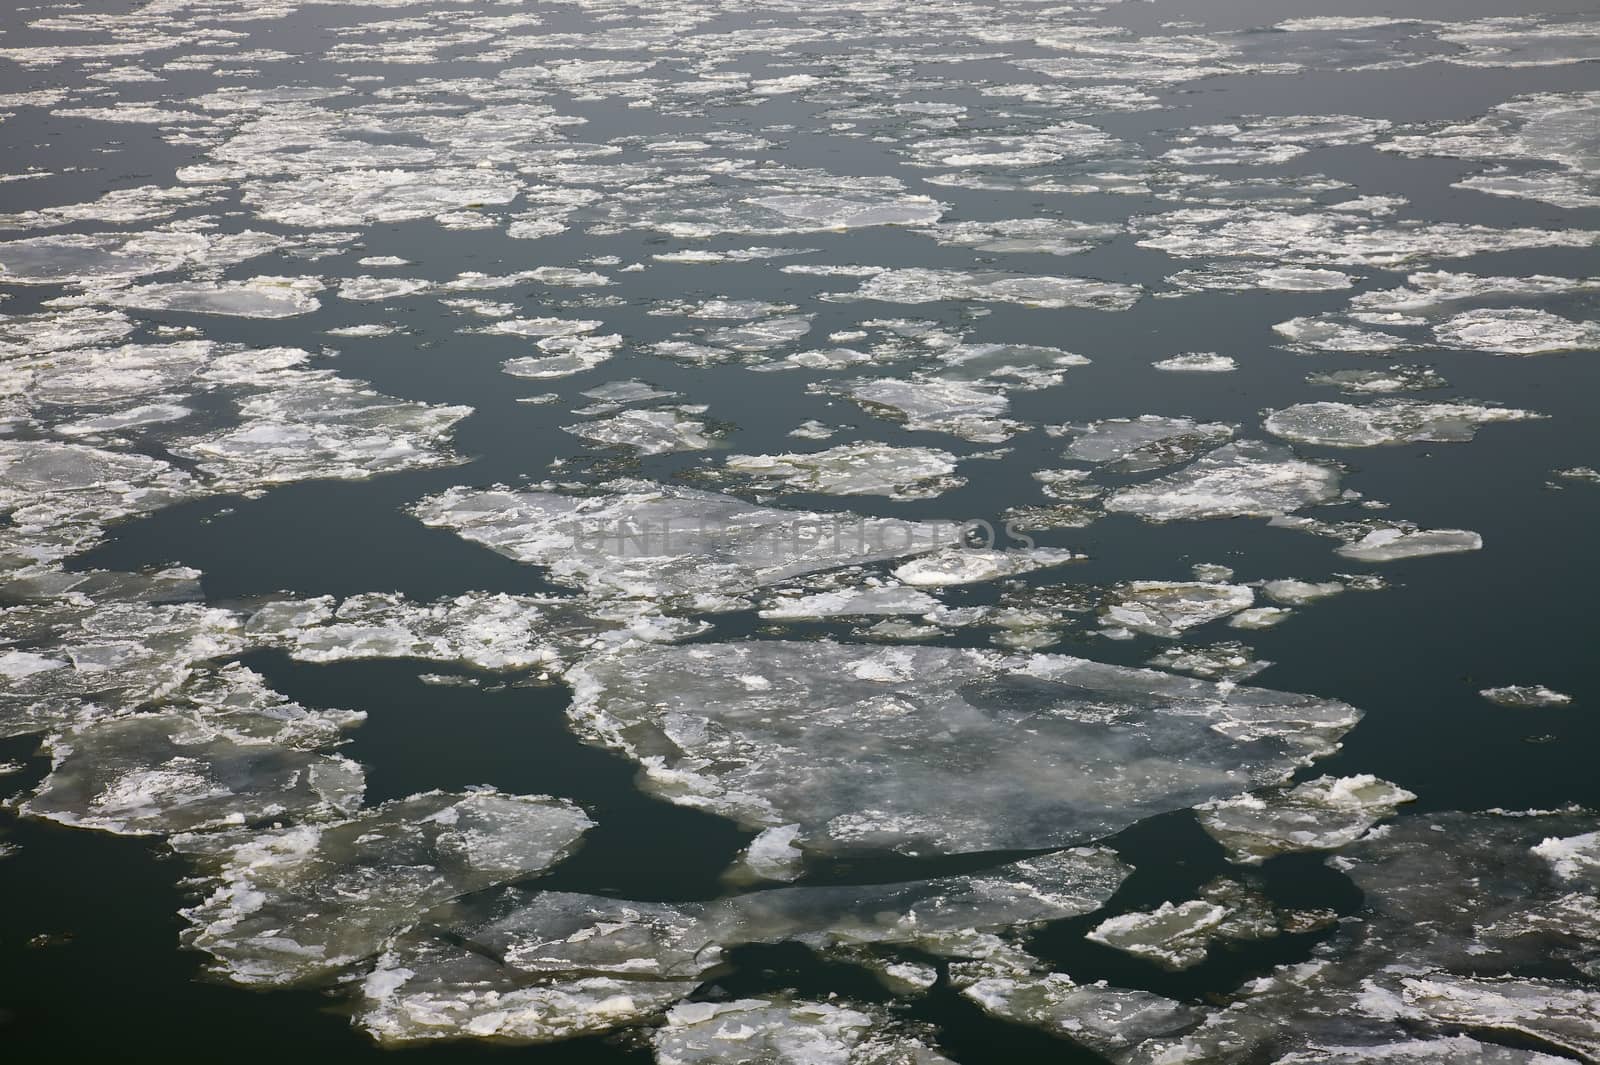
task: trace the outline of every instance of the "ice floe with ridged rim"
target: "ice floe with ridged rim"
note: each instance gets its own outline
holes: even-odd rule
[[[565,431],[602,446],[629,447],[641,455],[654,455],[688,451],[705,450],[716,446],[717,441],[709,425],[698,416],[704,412],[698,407],[669,407],[653,409],[628,409],[609,416],[563,427]]]
[[[1166,638],[1175,638],[1187,629],[1232,616],[1251,607],[1255,600],[1255,592],[1247,586],[1204,581],[1172,582],[1137,580],[1117,586],[1108,595],[1100,613],[1102,629],[1109,635],[1125,635],[1132,632]]]
[[[1151,364],[1155,369],[1167,372],[1194,373],[1229,373],[1237,370],[1237,361],[1231,357],[1217,353],[1205,352],[1188,352],[1155,361]]]
[[[978,443],[1000,443],[1010,438],[1021,426],[1004,416],[1011,406],[1005,394],[963,382],[932,377],[910,379],[878,378],[849,381],[813,389],[841,393],[870,413],[886,415],[900,421],[910,430],[940,432]]]

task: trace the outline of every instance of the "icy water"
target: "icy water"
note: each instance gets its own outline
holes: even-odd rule
[[[0,598],[0,1043],[7,1061],[1119,1063],[1600,1060],[1600,844],[1594,542],[1600,511],[1600,22],[1592,5],[1197,3],[262,3],[39,4],[0,13]]]

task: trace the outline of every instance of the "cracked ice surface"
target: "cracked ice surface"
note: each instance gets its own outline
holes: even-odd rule
[[[461,795],[432,792],[390,802],[341,821],[274,829],[179,836],[172,845],[200,866],[200,882],[210,889],[202,903],[185,910],[185,945],[211,955],[214,972],[243,985],[280,987],[325,979],[375,952],[394,929],[411,923],[419,911],[469,892],[536,874],[566,857],[593,823],[571,802],[540,796],[519,796],[479,789]]]
[[[616,749],[641,763],[643,787],[673,802],[715,811],[756,829],[797,823],[797,847],[821,853],[881,848],[909,853],[976,851],[1069,845],[1102,836],[1160,811],[1183,808],[1244,787],[1276,781],[1296,766],[1327,751],[1360,715],[1343,704],[1255,689],[1223,690],[1210,683],[1058,656],[1016,656],[936,648],[880,649],[835,644],[763,642],[682,648],[647,648],[620,659],[596,656],[569,673],[576,695],[569,715],[583,739]],[[1028,744],[1014,742],[1023,729],[1031,730]]]
[[[603,495],[571,496],[552,492],[474,491],[458,487],[419,503],[414,512],[426,524],[443,527],[516,560],[548,567],[552,578],[598,596],[643,599],[670,599],[706,593],[739,594],[799,575],[923,553],[957,541],[954,526],[811,513],[756,506],[718,493],[625,480],[607,485]]]

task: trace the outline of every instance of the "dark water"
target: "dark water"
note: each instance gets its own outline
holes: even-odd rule
[[[1600,806],[1596,661],[1600,489],[1546,487],[1550,470],[1600,460],[1600,360],[1593,351],[1520,359],[1473,352],[1406,354],[1437,366],[1451,386],[1424,398],[1473,397],[1549,414],[1548,420],[1485,427],[1473,443],[1297,451],[1347,464],[1348,484],[1425,528],[1468,528],[1483,534],[1483,551],[1383,565],[1389,588],[1315,603],[1282,627],[1245,634],[1259,657],[1275,663],[1253,683],[1344,700],[1367,712],[1340,751],[1303,775],[1373,773],[1418,794],[1417,810]],[[340,348],[336,368],[396,398],[472,405],[454,440],[467,465],[352,482],[311,482],[188,503],[121,525],[71,567],[131,570],[176,563],[201,568],[206,599],[222,606],[265,595],[398,591],[422,600],[469,591],[556,592],[539,572],[412,519],[404,508],[443,487],[542,479],[552,458],[593,459],[562,427],[580,389],[637,375],[734,424],[726,446],[750,455],[796,449],[785,432],[807,418],[854,424],[853,439],[919,443],[967,455],[988,447],[905,430],[803,389],[826,373],[753,374],[738,366],[689,367],[637,350],[683,325],[641,313],[652,299],[761,298],[817,312],[813,338],[876,315],[905,314],[958,324],[971,309],[946,302],[907,308],[818,301],[838,279],[660,262],[642,274],[612,273],[621,304],[596,313],[631,344],[600,368],[551,382],[508,379],[499,362],[526,350],[518,340],[456,333],[462,321],[423,299],[381,313],[412,332],[375,341],[321,338],[321,330],[378,318],[375,306],[326,298],[316,314],[270,322],[150,312],[149,321],[201,325],[212,339]],[[382,1052],[351,1028],[337,997],[311,992],[252,993],[204,982],[200,956],[177,949],[183,868],[158,844],[0,816],[0,833],[20,850],[0,865],[0,1043],[9,1062],[650,1061],[626,1036],[517,1049],[473,1044]],[[580,743],[564,727],[565,687],[516,682],[480,688],[423,684],[418,675],[451,671],[432,663],[389,661],[310,665],[262,651],[246,658],[276,689],[309,706],[366,710],[345,752],[366,767],[369,805],[423,790],[481,785],[576,799],[599,823],[579,853],[536,884],[632,899],[702,900],[726,893],[719,874],[752,835],[722,818],[669,805],[638,792],[631,762]],[[1306,372],[1379,365],[1363,356],[1298,356],[1274,347],[1271,323],[1341,308],[1352,293],[1251,292],[1145,300],[1126,314],[989,305],[982,339],[1057,345],[1093,358],[1061,387],[1013,394],[1012,417],[1048,424],[1151,413],[1257,425],[1261,410],[1338,395],[1305,387]],[[1166,131],[1247,114],[1348,113],[1406,122],[1465,120],[1518,93],[1594,89],[1594,64],[1506,69],[1435,64],[1392,70],[1214,77],[1169,90],[1178,109],[1102,115],[1087,121],[1156,152]],[[1239,581],[1378,569],[1333,558],[1329,541],[1241,520],[1153,525],[1118,515],[1036,537],[1089,554],[1089,562],[1024,578],[1036,584],[1186,578],[1197,561],[1232,565]],[[8,213],[92,198],[112,187],[170,182],[174,169],[199,160],[142,126],[49,117],[37,109],[0,125],[7,164],[98,169],[0,186]],[[611,254],[631,262],[675,245],[647,232],[592,236],[580,227],[530,243],[422,222],[371,226],[360,249],[318,262],[275,261],[271,272],[353,276],[360,254],[414,258],[407,275],[444,279],[464,270],[502,272]],[[1600,229],[1600,214],[1451,189],[1478,162],[1384,154],[1363,145],[1314,149],[1287,169],[1349,180],[1361,194],[1407,196],[1399,217],[1505,226]],[[1308,953],[1319,933],[1217,949],[1203,966],[1173,975],[1081,939],[1104,913],[1043,928],[1030,947],[1070,975],[1199,1001]],[[1142,822],[1109,842],[1137,869],[1107,913],[1181,900],[1230,866],[1186,811]],[[1003,461],[973,465],[970,484],[929,501],[847,500],[855,512],[909,518],[991,518],[1038,495],[1030,472],[1059,465],[1059,440],[1022,434]],[[1062,1040],[988,1018],[944,985],[903,1009],[938,1026],[942,1051],[965,1063],[1096,1060]],[[743,948],[701,994],[712,997],[785,989],[871,1002],[890,998],[866,972],[786,945]],[[875,230],[713,242],[820,248],[805,261],[970,268],[973,253],[883,226]],[[791,95],[762,107],[759,123],[796,125],[778,159],[847,176],[908,172],[883,144],[818,136],[820,106]],[[1114,195],[1013,194],[923,186],[962,220],[1052,212],[1089,222],[1156,211],[1159,200]],[[1009,255],[1003,268],[1159,285],[1176,262],[1122,238],[1074,258]],[[1216,33],[1324,11],[1321,4],[1133,4],[1100,17],[1148,33],[1165,19],[1192,19]],[[1275,902],[1355,911],[1361,895],[1314,854],[1273,858],[1252,875]],[[1597,274],[1593,248],[1540,250],[1454,259],[1440,268],[1493,275]],[[591,121],[578,135],[595,143],[626,134],[687,135],[695,123],[603,101],[561,103]],[[252,46],[315,53],[326,27],[364,20],[359,10],[318,6],[252,29]],[[1002,855],[918,861],[882,858],[817,869],[815,881],[864,882],[978,869]],[[1576,711],[1512,711],[1482,701],[1478,688],[1533,681],[1573,695]],[[1161,375],[1149,361],[1185,350],[1220,350],[1240,363],[1233,375]],[[1126,642],[1078,638],[1055,650],[1142,665],[1162,641],[1142,636]],[[366,69],[312,63],[264,66],[257,85],[319,82]],[[6,787],[26,791],[49,769],[32,736],[5,742],[0,758],[27,762]],[[120,87],[170,101],[211,89],[211,76],[173,71],[162,85]],[[0,65],[0,89],[17,92],[73,78],[70,65],[37,72]],[[703,460],[695,453],[642,458],[629,472],[667,481]],[[24,27],[35,11],[0,15],[7,48],[57,38]],[[1497,4],[1410,4],[1408,10],[1455,20],[1500,12]],[[704,640],[763,635],[753,615],[727,615]],[[58,290],[10,286],[4,313],[23,314]],[[1356,292],[1397,286],[1408,269],[1361,269]],[[1567,318],[1597,315],[1593,295],[1548,303]],[[428,65],[429,77],[478,75],[478,64]],[[838,498],[797,495],[783,505],[840,510]],[[995,106],[971,91],[928,94],[982,109]],[[550,406],[517,404],[519,395],[561,392]],[[551,9],[551,27],[583,21],[575,10]],[[992,591],[958,588],[952,602],[982,602]],[[846,627],[817,624],[793,631],[849,637]],[[374,66],[398,81],[421,73]]]

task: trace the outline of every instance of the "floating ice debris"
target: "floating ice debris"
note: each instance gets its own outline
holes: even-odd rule
[[[314,278],[282,277],[257,277],[246,281],[202,282],[185,282],[150,285],[96,293],[98,300],[119,306],[149,310],[162,310],[256,318],[276,318],[291,317],[315,311],[321,305],[312,293],[322,290],[322,283]]]
[[[1120,629],[1173,639],[1187,629],[1235,614],[1250,607],[1254,601],[1254,592],[1248,586],[1203,582],[1132,581],[1115,589],[1101,610],[1102,626],[1109,630]]]
[[[1255,659],[1252,649],[1236,641],[1225,641],[1205,646],[1178,645],[1162,649],[1148,661],[1148,665],[1171,671],[1184,673],[1207,679],[1243,680],[1255,675],[1272,664]]]
[[[1427,441],[1471,441],[1482,424],[1540,418],[1539,414],[1521,409],[1490,407],[1469,403],[1428,403],[1416,400],[1388,399],[1361,406],[1329,402],[1303,403],[1274,412],[1263,421],[1264,429],[1279,437],[1297,443],[1339,447],[1368,447]]]
[[[81,307],[54,314],[11,316],[0,315],[0,355],[8,358],[47,353],[117,341],[134,332],[134,324],[120,311]]]
[[[565,431],[602,445],[631,447],[641,455],[653,455],[684,451],[703,450],[716,446],[706,423],[690,415],[691,408],[666,408],[650,410],[625,410],[610,417],[563,427]]]
[[[906,584],[918,587],[943,587],[988,581],[1082,560],[1086,557],[1066,549],[1040,548],[1005,550],[962,547],[924,556],[903,564],[894,570],[895,577]]]
[[[1001,416],[1010,408],[1004,395],[955,381],[932,379],[908,380],[881,378],[846,383],[838,387],[844,394],[871,413],[882,411],[900,419],[910,430],[945,432],[973,442],[998,443],[1009,439],[1017,425]]]
[[[1068,369],[1089,364],[1090,360],[1082,356],[1056,348],[1032,345],[986,343],[982,344],[962,343],[940,351],[938,357],[944,368],[937,375],[942,379],[989,383],[1018,389],[1037,389],[1061,384]]]
[[[394,937],[365,986],[359,1024],[387,1044],[470,1035],[534,1043],[612,1029],[650,1019],[687,996],[722,959],[723,949],[743,944],[794,941],[860,962],[863,947],[906,945],[937,954],[962,953],[972,939],[1092,912],[1110,897],[1130,871],[1105,848],[1082,848],[1026,859],[976,875],[879,885],[787,888],[739,895],[714,903],[651,903],[549,891],[513,891],[483,900],[467,899],[434,909],[415,927]],[[778,826],[762,834],[772,852],[787,851],[791,826]],[[790,876],[792,855],[784,855],[779,873]]]
[[[726,457],[724,471],[749,479],[755,487],[837,495],[881,495],[896,499],[929,499],[966,482],[953,474],[958,465],[955,455],[935,448],[903,447],[867,442],[844,445],[811,454],[733,455]]]
[[[472,412],[470,407],[425,404],[394,399],[365,388],[363,382],[336,376],[329,371],[282,370],[264,382],[279,387],[252,395],[239,404],[245,424],[173,444],[173,453],[193,461],[218,490],[235,490],[313,478],[357,479],[394,471],[445,466],[462,460],[448,448],[453,425]]]
[[[1309,604],[1345,592],[1345,585],[1339,582],[1308,582],[1295,579],[1279,579],[1265,582],[1262,586],[1263,592],[1274,602],[1290,606],[1300,606]]]
[[[1107,469],[1121,473],[1143,472],[1185,461],[1232,439],[1233,427],[1219,423],[1200,423],[1192,419],[1142,415],[1136,418],[1118,418],[1050,429],[1051,435],[1066,435],[1072,438],[1064,453],[1066,458],[1105,465]]]
[[[908,853],[955,852],[1060,846],[1100,837],[1156,812],[1193,805],[1250,779],[1267,783],[1327,749],[1360,715],[1341,704],[1238,687],[1227,694],[1205,682],[1055,656],[1007,656],[985,651],[760,641],[679,648],[646,647],[620,658],[594,657],[569,672],[576,694],[569,715],[581,737],[623,752],[642,765],[641,786],[669,801],[712,810],[756,829],[799,824],[795,845],[807,853],[886,849]]]
[[[652,1039],[657,1065],[810,1065],[821,1061],[834,1065],[954,1065],[918,1036],[897,1031],[885,1014],[867,1007],[853,1008],[827,1003],[769,999],[742,999],[724,1003],[698,1002],[681,1004],[669,1011],[666,1025],[654,1032]]]
[[[1349,201],[1318,212],[1295,213],[1255,207],[1223,208],[1188,208],[1131,220],[1135,232],[1142,235],[1137,244],[1184,258],[1243,258],[1335,266],[1344,265],[1391,268],[1426,258],[1465,257],[1488,252],[1548,247],[1589,247],[1600,241],[1600,233],[1588,231],[1490,227],[1458,223],[1407,221],[1392,223],[1389,228],[1375,227],[1373,216],[1390,212],[1395,204],[1375,198]]]
[[[348,759],[279,745],[268,738],[240,734],[240,727],[253,724],[248,710],[216,724],[177,709],[95,722],[50,737],[53,769],[36,791],[19,806],[22,813],[68,825],[128,835],[161,834],[238,825],[269,818],[337,816],[359,806],[364,785],[362,770]],[[268,727],[282,724],[274,717],[262,719]]]
[[[621,335],[567,335],[547,336],[536,342],[536,347],[548,354],[540,356],[529,356],[508,360],[502,364],[502,371],[512,376],[536,379],[544,379],[567,376],[591,369],[610,359],[623,344]]]
[[[1525,356],[1567,351],[1595,349],[1600,346],[1600,322],[1587,321],[1577,322],[1540,310],[1525,308],[1497,308],[1471,311],[1456,315],[1434,326],[1435,337],[1442,346]]]
[[[1215,353],[1194,352],[1181,354],[1153,362],[1152,366],[1156,369],[1171,372],[1221,373],[1232,372],[1237,369],[1237,363],[1233,358]]]
[[[1595,116],[1600,110],[1600,93],[1539,93],[1516,97],[1470,123],[1442,126],[1429,133],[1397,136],[1377,147],[1410,155],[1433,155],[1523,164],[1536,159],[1557,163],[1562,170],[1528,170],[1514,174],[1501,167],[1463,180],[1456,184],[1490,194],[1530,198],[1568,208],[1594,207],[1600,168],[1595,165]],[[1550,44],[1562,39],[1554,33],[1573,34],[1563,40],[1574,42],[1583,38],[1572,32],[1583,27],[1570,25],[1536,28],[1553,33],[1544,39]],[[1479,25],[1504,39],[1514,39],[1521,28],[1511,23]],[[1447,35],[1465,44],[1476,35],[1461,37]]]
[[[1401,980],[1399,1017],[1449,1025],[1525,1036],[1590,1061],[1600,1060],[1600,992],[1564,982],[1510,977],[1484,977],[1439,973]]]
[[[1414,794],[1368,774],[1342,778],[1322,777],[1272,795],[1244,795],[1199,806],[1199,822],[1228,852],[1231,861],[1255,865],[1277,854],[1315,850],[1334,850],[1359,838],[1377,822],[1394,815],[1400,805],[1417,799]]]
[[[564,599],[473,593],[428,603],[413,603],[394,593],[368,593],[347,598],[335,608],[332,597],[263,603],[246,620],[245,631],[253,641],[284,646],[291,656],[303,661],[322,662],[375,658],[404,658],[461,663],[485,670],[519,670],[557,665],[584,641],[608,627],[575,610]]]
[[[1354,560],[1378,563],[1420,557],[1480,550],[1483,542],[1480,535],[1472,531],[1451,529],[1429,530],[1408,530],[1397,528],[1380,528],[1334,550],[1337,555]]]
[[[479,491],[455,488],[421,502],[414,511],[425,524],[450,528],[460,535],[518,560],[549,567],[552,578],[602,596],[650,599],[692,596],[701,593],[740,594],[799,575],[923,553],[955,542],[960,530],[954,526],[766,508],[714,493],[635,481],[608,483],[603,494],[579,498],[547,492]]]
[[[519,796],[481,789],[463,794],[431,792],[395,801],[335,823],[176,837],[173,846],[197,863],[209,892],[203,902],[182,912],[188,924],[183,943],[212,956],[212,971],[238,984],[263,987],[280,987],[324,981],[358,961],[377,953],[387,935],[415,920],[418,912],[462,894],[534,875],[566,858],[593,823],[570,802],[543,796]]]
[[[1282,165],[1306,153],[1307,149],[1298,145],[1285,144],[1261,146],[1195,146],[1172,149],[1162,154],[1162,160],[1182,166],[1242,165]]]
[[[1478,693],[1485,699],[1498,705],[1515,708],[1538,708],[1570,705],[1573,700],[1570,695],[1552,690],[1542,685],[1513,685],[1483,689]]]
[[[187,474],[162,461],[139,454],[112,451],[45,440],[0,440],[0,509],[7,517],[0,531],[0,565],[9,570],[49,562],[92,546],[109,523],[165,507],[200,494],[200,486]]]
[[[1123,226],[1045,218],[1034,218],[981,222],[973,221],[941,224],[928,231],[940,243],[969,247],[979,252],[994,254],[1039,254],[1070,255],[1086,251],[1121,234]]]
[[[1195,1008],[1150,992],[1109,987],[1105,983],[1079,984],[1063,973],[1046,971],[1041,962],[1028,965],[1022,959],[1006,958],[998,964],[988,961],[952,965],[952,980],[964,995],[989,1014],[1015,1023],[1029,1025],[1071,1040],[1113,1060],[1120,1060],[1121,1053],[1147,1040],[1182,1032],[1197,1024],[1203,1015]]]
[[[903,196],[889,202],[885,202],[819,195],[781,195],[753,198],[746,202],[799,224],[798,232],[851,229],[881,225],[919,226],[938,222],[946,206],[925,196]]]
[[[382,301],[426,292],[433,288],[433,282],[417,279],[360,276],[345,279],[341,282],[338,292],[340,298],[353,301]]]
[[[1576,466],[1552,471],[1553,475],[1563,480],[1578,482],[1600,483],[1600,470],[1586,466]]]
[[[926,268],[885,269],[866,278],[855,292],[831,296],[836,300],[871,300],[891,303],[918,304],[949,300],[1003,302],[1048,309],[1077,308],[1117,311],[1130,309],[1144,292],[1137,286],[1079,277],[946,270]]]
[[[639,380],[633,379],[610,382],[582,391],[581,395],[594,400],[599,404],[618,406],[625,404],[648,402],[665,399],[676,398],[678,393],[662,390]]]
[[[1152,521],[1193,520],[1223,517],[1272,517],[1333,500],[1339,495],[1340,473],[1328,465],[1299,460],[1284,446],[1254,441],[1239,441],[1210,452],[1183,469],[1144,484],[1122,488],[1112,493],[1104,503],[1106,511],[1131,513]]]
[[[237,233],[212,235],[177,231],[150,231],[136,234],[50,235],[0,243],[0,278],[7,284],[52,285],[122,280],[189,267],[222,267],[284,248],[290,241],[282,237],[248,230]]]
[[[1521,978],[1519,968],[1548,971],[1553,961],[1593,964],[1594,882],[1586,871],[1573,878],[1536,859],[1540,841],[1592,830],[1594,819],[1587,815],[1445,814],[1406,816],[1349,844],[1331,861],[1364,892],[1364,908],[1303,964],[1283,967],[1242,987],[1234,1002],[1180,1036],[1150,1039],[1122,1059],[1130,1064],[1165,1065],[1181,1061],[1438,1061],[1549,1062],[1548,1056],[1467,1041],[1457,1034],[1463,1028],[1485,1039],[1520,1032],[1548,1045],[1593,1058],[1592,990],[1573,982]]]
[[[1309,384],[1336,387],[1348,394],[1385,394],[1397,392],[1422,391],[1446,387],[1448,382],[1430,367],[1397,364],[1370,370],[1341,370],[1308,374],[1306,379]]]
[[[1166,901],[1153,911],[1129,913],[1108,918],[1085,935],[1087,939],[1156,963],[1173,970],[1188,969],[1205,960],[1211,942],[1228,914],[1227,908],[1197,898],[1177,905]]]
[[[1199,269],[1186,269],[1168,276],[1166,280],[1181,292],[1240,291],[1259,289],[1270,291],[1303,292],[1334,291],[1349,288],[1355,283],[1355,278],[1341,271],[1321,268],[1283,266],[1267,264],[1215,264]]]
[[[1291,351],[1304,354],[1331,352],[1362,354],[1382,354],[1409,349],[1418,346],[1399,335],[1350,323],[1336,316],[1301,317],[1275,324],[1272,330],[1289,341],[1282,346]]]
[[[833,427],[817,420],[813,419],[803,422],[794,429],[789,431],[788,436],[800,439],[820,441],[830,439],[837,430]]]
[[[392,1045],[467,1036],[521,1042],[541,1042],[604,1031],[647,1020],[689,994],[721,957],[720,945],[709,939],[699,916],[703,905],[638,902],[550,891],[512,892],[482,903],[467,901],[442,906],[393,938],[364,984],[357,1023],[382,1043]]]
[[[485,205],[498,206],[510,203],[521,192],[521,183],[503,171],[476,169],[401,170],[349,169],[327,171],[278,180],[253,180],[245,184],[242,199],[263,221],[308,228],[367,226],[439,217]]]
[[[1285,608],[1268,606],[1243,610],[1231,617],[1227,623],[1233,628],[1249,630],[1258,630],[1274,627],[1291,617],[1294,611]]]
[[[1518,277],[1504,276],[1485,276],[1451,271],[1423,271],[1409,274],[1404,287],[1362,292],[1352,298],[1349,305],[1352,312],[1394,314],[1412,316],[1437,314],[1462,301],[1539,300],[1600,289],[1600,279],[1576,279],[1539,274]]]

